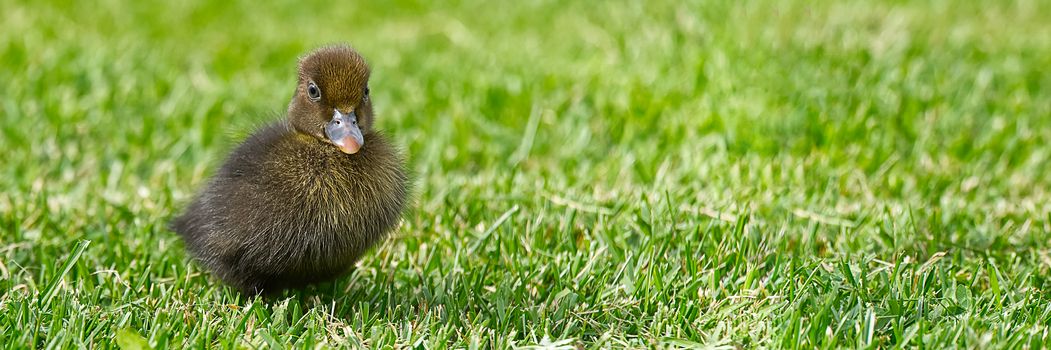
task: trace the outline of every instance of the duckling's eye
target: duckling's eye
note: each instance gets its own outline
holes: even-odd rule
[[[321,99],[321,94],[320,90],[315,83],[311,82],[310,82],[307,89],[308,97],[315,102]]]
[[[367,86],[364,90],[363,100],[364,102],[368,102],[369,98],[369,95],[370,91],[368,87]]]

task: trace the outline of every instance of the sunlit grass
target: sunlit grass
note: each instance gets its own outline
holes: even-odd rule
[[[571,348],[722,346],[744,348],[1038,347],[1049,339],[1051,244],[1051,3],[1044,1],[808,2],[804,1],[490,2],[306,3],[18,2],[0,0],[0,283],[0,344],[12,347],[205,347],[338,346],[454,348],[541,345]],[[372,92],[381,128],[407,150],[415,176],[415,205],[395,234],[361,261],[353,274],[329,285],[268,299],[246,298],[223,286],[189,259],[176,235],[165,228],[230,148],[257,126],[281,116],[293,89],[296,58],[314,47],[335,42],[351,43],[368,58],[373,69]]]

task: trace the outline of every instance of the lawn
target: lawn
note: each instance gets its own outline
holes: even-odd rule
[[[1051,1],[519,1],[279,2],[39,1],[0,0],[0,305],[0,345],[13,348],[216,347],[506,348],[518,345],[557,348],[1041,348],[1051,334]],[[267,298],[246,297],[223,285],[189,258],[179,238],[166,227],[234,146],[259,125],[282,117],[294,86],[296,58],[317,46],[350,42],[370,61],[378,126],[406,151],[414,177],[414,203],[398,229],[337,282]]]

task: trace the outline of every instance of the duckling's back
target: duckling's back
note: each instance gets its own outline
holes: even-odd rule
[[[191,254],[226,282],[248,293],[269,292],[330,280],[347,272],[362,254],[397,225],[407,200],[408,180],[401,155],[380,133],[371,132],[365,135],[366,143],[358,153],[349,155],[315,138],[295,132],[283,121],[264,128],[251,136],[231,153],[223,165],[183,214],[172,222],[172,228],[183,237]]]

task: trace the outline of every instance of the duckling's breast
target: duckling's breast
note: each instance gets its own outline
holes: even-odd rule
[[[341,152],[332,145],[288,129],[273,126],[256,135],[235,151],[222,171],[229,181],[236,181],[240,183],[225,217],[226,223],[234,223],[226,229],[240,238],[241,255],[237,258],[247,266],[259,266],[262,274],[267,274],[290,285],[303,284],[331,278],[343,273],[372,245],[386,236],[399,223],[408,195],[408,180],[402,156],[380,133],[372,132],[365,134],[365,145],[356,154],[350,155]]]

